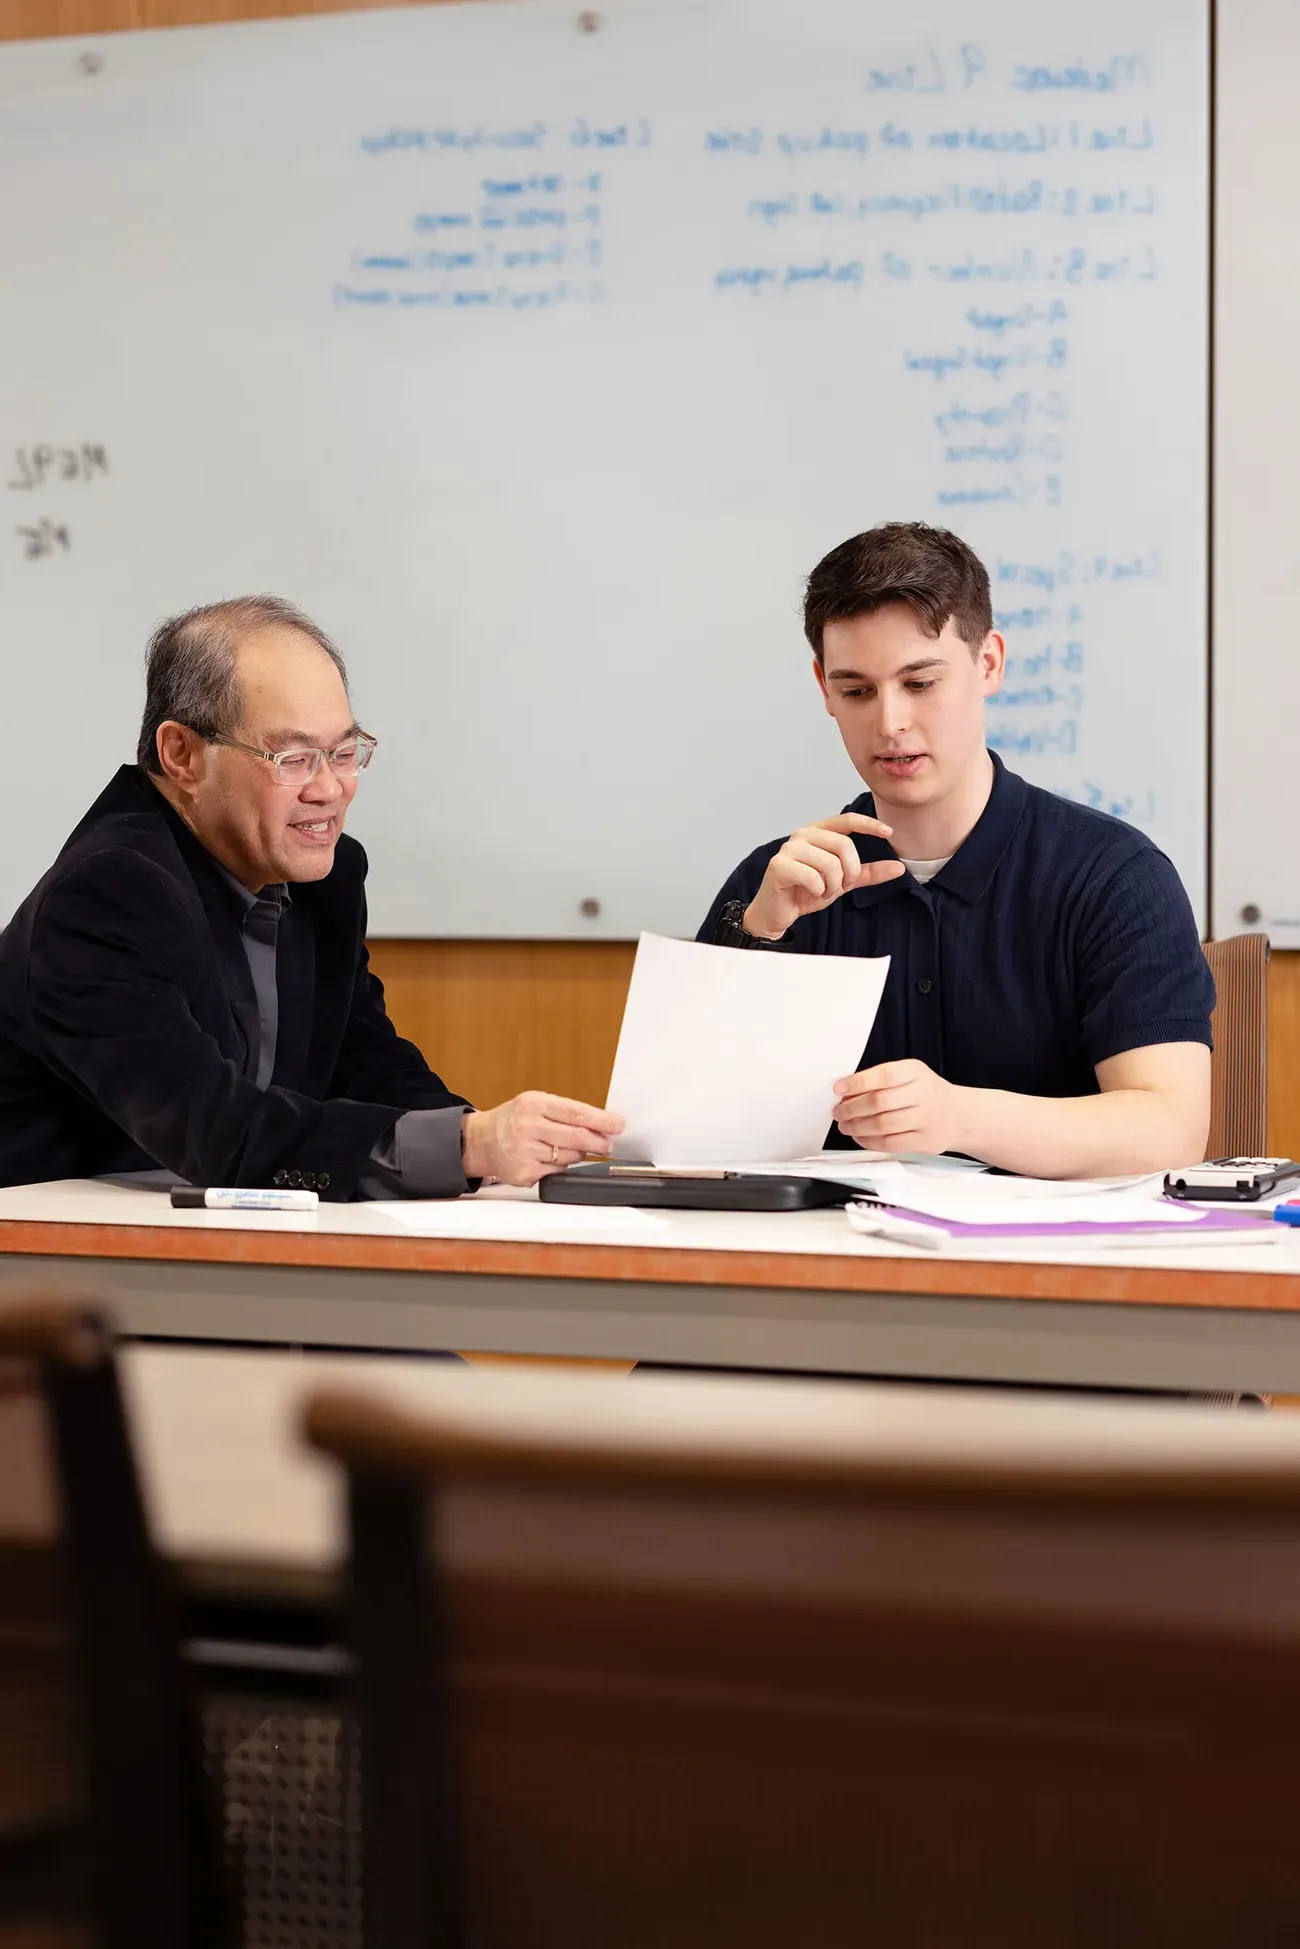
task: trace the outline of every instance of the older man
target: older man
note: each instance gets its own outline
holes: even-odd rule
[[[88,812],[0,939],[0,1183],[164,1169],[199,1185],[316,1187],[325,1198],[456,1194],[486,1176],[525,1186],[590,1152],[606,1152],[619,1121],[595,1107],[532,1091],[487,1111],[471,1110],[394,1031],[366,957],[365,854],[342,826],[375,743],[354,721],[342,658],[322,630],[283,600],[255,596],[198,609],[162,625],[150,644],[138,764],[122,768]]]

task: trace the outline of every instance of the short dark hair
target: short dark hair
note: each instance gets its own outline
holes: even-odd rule
[[[305,635],[331,658],[347,690],[347,671],[341,654],[322,629],[286,599],[262,595],[237,598],[197,608],[163,622],[150,640],[145,658],[146,696],[137,753],[138,764],[152,776],[161,776],[156,740],[162,723],[173,720],[186,725],[204,738],[230,735],[243,717],[243,700],[237,675],[236,654],[242,640],[264,627],[290,627]]]
[[[852,619],[900,602],[912,610],[925,634],[937,639],[950,619],[972,652],[978,650],[993,626],[989,577],[982,563],[966,543],[949,531],[918,523],[889,523],[846,540],[819,561],[807,581],[804,608],[804,632],[819,662],[823,656],[823,634],[826,623]]]

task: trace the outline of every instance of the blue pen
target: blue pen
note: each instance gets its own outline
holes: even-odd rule
[[[1292,1226],[1300,1226],[1300,1201],[1292,1201],[1275,1206],[1273,1214],[1275,1221]]]

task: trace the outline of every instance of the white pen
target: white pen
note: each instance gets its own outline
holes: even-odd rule
[[[941,1249],[951,1242],[949,1233],[941,1228],[902,1218],[863,1203],[854,1202],[849,1206],[854,1230],[892,1242],[933,1250]]]
[[[171,1191],[171,1202],[174,1208],[189,1209],[278,1211],[304,1211],[318,1209],[319,1195],[315,1190],[301,1189],[226,1188],[178,1187]]]

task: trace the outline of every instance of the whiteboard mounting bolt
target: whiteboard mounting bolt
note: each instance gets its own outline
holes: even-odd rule
[[[103,55],[93,50],[88,50],[79,56],[75,64],[78,72],[89,77],[101,73],[105,64]]]
[[[579,32],[589,35],[598,32],[602,24],[601,17],[598,12],[587,10],[582,12],[577,16],[576,25]]]
[[[590,896],[581,900],[579,910],[582,916],[590,919],[599,917],[601,910],[601,902],[597,899]]]
[[[1253,903],[1248,903],[1240,909],[1240,920],[1248,926],[1256,926],[1260,921],[1262,916],[1260,907]]]

